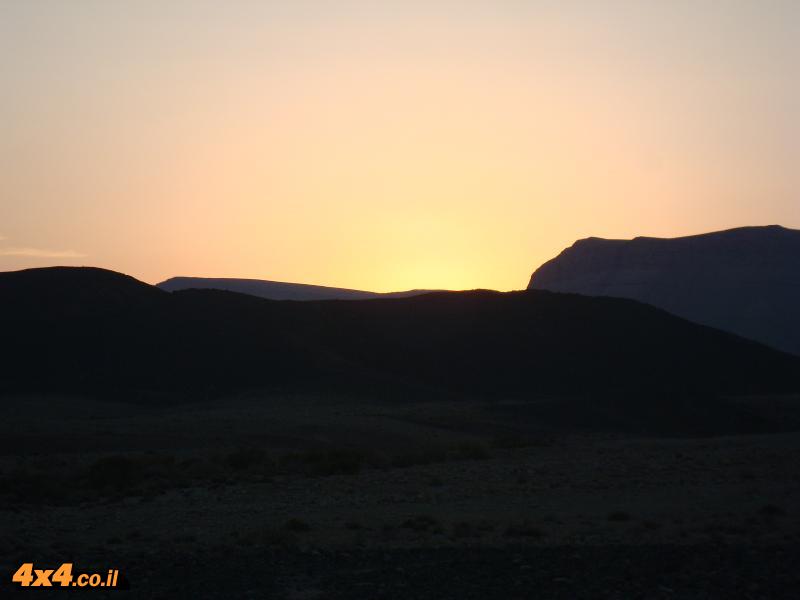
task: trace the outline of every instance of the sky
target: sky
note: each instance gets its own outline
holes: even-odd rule
[[[152,284],[172,276],[247,277],[384,291],[417,288],[525,288],[532,270],[578,239],[585,237],[679,236],[746,225],[779,224],[800,229],[800,3],[793,0],[544,0],[313,2],[136,0],[3,0],[0,4],[0,271],[51,265],[91,265],[122,271]]]

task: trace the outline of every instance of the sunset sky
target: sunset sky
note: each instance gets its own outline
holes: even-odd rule
[[[0,5],[0,270],[59,264],[102,266],[154,283],[174,275],[260,278],[384,291],[414,288],[523,288],[534,268],[580,237],[675,236],[752,224],[800,225],[800,3],[795,0],[613,0],[329,2],[5,0]]]

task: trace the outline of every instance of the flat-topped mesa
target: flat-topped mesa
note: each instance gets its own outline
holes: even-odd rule
[[[528,288],[597,296],[611,296],[635,299],[662,308],[682,317],[731,332],[800,355],[800,231],[772,225],[761,227],[749,227],[676,238],[637,237],[631,240],[611,240],[593,237],[579,240],[533,272]]]

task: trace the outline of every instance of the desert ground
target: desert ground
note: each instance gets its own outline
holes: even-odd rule
[[[11,586],[9,577],[23,561],[54,567],[72,561],[77,571],[120,569],[127,590],[91,590],[93,597],[182,598],[795,598],[800,582],[800,432],[676,435],[638,422],[566,427],[568,408],[555,418],[530,403],[349,398],[246,394],[197,404],[157,406],[67,397],[8,398],[0,422],[0,560],[5,577],[0,592],[44,598],[49,591]],[[800,398],[748,399],[745,403],[795,407]],[[56,589],[49,592],[64,597],[76,592]]]

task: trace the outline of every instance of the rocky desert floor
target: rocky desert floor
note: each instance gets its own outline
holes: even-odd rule
[[[631,431],[567,430],[544,425],[513,403],[383,401],[251,396],[192,405],[153,407],[65,398],[8,399],[0,423],[0,593],[34,597],[81,595],[148,598],[797,598],[800,578],[800,432],[681,437]],[[72,561],[77,572],[118,568],[123,575],[124,590],[20,589],[10,577],[23,561],[50,568]]]

